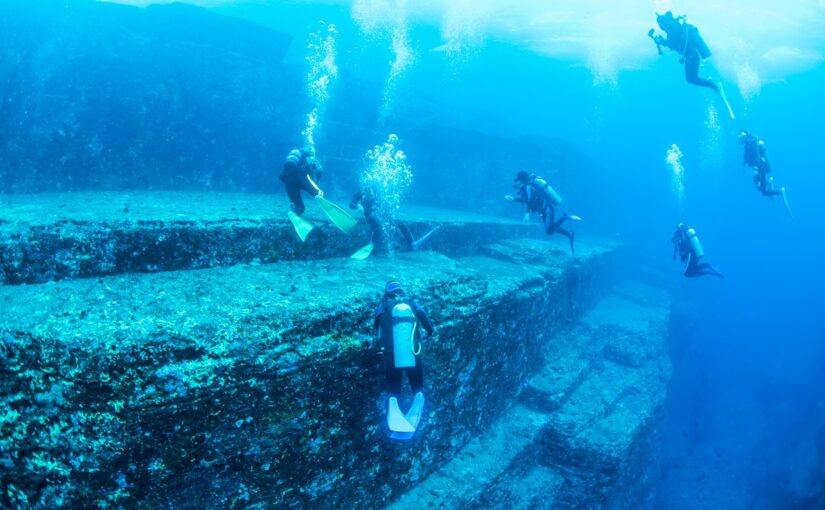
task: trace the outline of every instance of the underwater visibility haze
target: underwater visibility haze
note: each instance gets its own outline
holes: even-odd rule
[[[0,16],[0,508],[270,508],[825,509],[825,286],[822,136],[825,113],[825,0],[754,1],[303,0],[1,0]]]

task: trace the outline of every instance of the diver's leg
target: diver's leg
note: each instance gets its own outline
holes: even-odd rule
[[[554,233],[557,226],[554,221],[554,207],[551,205],[547,205],[544,210],[543,215],[543,219],[545,231],[547,235],[551,235]]]
[[[403,370],[396,368],[392,359],[392,353],[384,352],[385,360],[386,389],[391,396],[400,396],[401,392],[402,376]],[[388,355],[390,359],[386,359]]]
[[[299,178],[299,182],[302,189],[307,192],[310,196],[314,197],[320,193],[320,190],[309,177],[308,175],[304,175]]]
[[[704,275],[710,275],[715,276],[720,278],[724,278],[724,275],[708,263],[700,263],[697,268],[698,272],[697,276]]]
[[[574,233],[565,229],[560,227],[556,227],[553,232],[566,236],[569,240],[572,254],[575,255],[574,244]],[[563,219],[556,223],[560,225]]]
[[[717,85],[712,81],[707,79],[699,78],[698,74],[701,58],[697,49],[693,47],[691,47],[686,50],[684,57],[685,61],[685,76],[687,82],[695,85],[710,88],[718,93],[719,91]]]
[[[402,222],[395,221],[395,226],[402,236],[404,240],[404,250],[408,251],[413,250],[413,246],[415,241],[408,227]]]
[[[415,366],[407,369],[407,374],[411,389],[414,394],[423,391],[424,385],[424,380],[423,367],[420,360],[420,356],[416,356],[415,361]]]
[[[284,180],[285,188],[294,213],[300,216],[305,210],[305,206],[300,192],[301,190],[301,184],[294,177],[290,177]]]

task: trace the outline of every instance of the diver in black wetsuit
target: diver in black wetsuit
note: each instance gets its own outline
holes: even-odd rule
[[[286,158],[280,178],[283,182],[294,213],[300,216],[306,210],[301,194],[301,189],[313,197],[318,196],[323,197],[323,193],[314,181],[320,179],[323,171],[321,166],[315,158],[315,151],[311,146],[300,149],[293,149]]]
[[[375,311],[373,324],[374,336],[383,353],[387,388],[389,396],[387,421],[390,429],[393,433],[410,434],[406,437],[402,436],[394,437],[398,439],[408,439],[415,431],[421,416],[424,403],[424,383],[423,368],[420,357],[421,349],[421,327],[431,337],[435,331],[433,325],[423,308],[411,298],[405,297],[401,284],[396,281],[389,281],[385,287],[385,292]],[[412,391],[415,395],[414,401],[407,415],[401,413],[398,403],[401,393],[402,375],[406,372]]]
[[[723,278],[725,276],[709,264],[701,261],[704,256],[704,252],[694,229],[683,223],[679,223],[671,241],[674,245],[673,259],[675,259],[678,252],[681,262],[687,262],[686,269],[684,275],[687,277],[694,277],[707,275],[711,275]]]
[[[555,207],[559,205],[562,200],[558,193],[542,178],[524,171],[519,171],[516,176],[514,186],[518,193],[516,197],[509,195],[504,196],[505,200],[523,203],[526,205],[525,221],[529,221],[529,212],[538,212],[542,218],[546,234],[559,233],[568,237],[572,253],[575,257],[574,243],[575,233],[561,227],[562,223],[567,220],[581,221],[579,216],[563,213],[559,219],[555,221]]]
[[[766,143],[758,137],[743,130],[739,135],[739,142],[743,147],[743,165],[746,165],[753,169],[753,182],[762,195],[769,197],[781,195],[785,204],[788,213],[791,214],[790,208],[787,201],[786,191],[783,186],[778,190],[774,189],[774,178],[768,175],[773,170],[767,155]]]
[[[658,53],[662,54],[661,46],[664,46],[682,55],[682,61],[685,66],[685,77],[687,82],[695,85],[712,89],[722,98],[732,118],[734,116],[720,83],[716,83],[712,80],[699,77],[699,68],[702,60],[710,57],[711,53],[706,43],[700,34],[697,27],[686,22],[685,15],[675,17],[670,10],[663,14],[657,14],[657,23],[666,36],[654,35],[654,28],[647,33],[656,42]]]
[[[390,243],[384,230],[385,226],[377,209],[375,194],[368,187],[358,192],[350,199],[349,208],[355,210],[360,206],[371,234],[371,241],[379,247],[379,251],[390,252]],[[406,224],[389,217],[389,226],[394,227],[401,235],[403,239],[402,251],[416,251],[420,250],[433,233],[441,227],[434,227],[417,241]]]

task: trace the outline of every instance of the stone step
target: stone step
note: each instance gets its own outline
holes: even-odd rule
[[[99,192],[0,196],[0,283],[11,284],[34,283],[126,273],[198,269],[257,262],[269,263],[284,260],[304,260],[348,256],[369,242],[369,231],[361,216],[353,211],[360,224],[350,234],[344,234],[330,224],[317,205],[310,200],[305,215],[316,227],[303,244],[298,239],[286,215],[286,196],[232,193],[160,192],[114,193]],[[526,225],[504,218],[435,208],[408,206],[399,215],[399,220],[406,222],[415,237],[421,236],[436,224],[442,227],[431,239],[429,247],[453,257],[474,254],[484,245],[506,237],[544,236],[538,225]],[[348,199],[337,200],[344,208]]]
[[[650,459],[650,442],[646,437],[664,400],[669,370],[669,361],[663,349],[653,349],[642,365],[614,363],[611,357],[623,342],[633,342],[633,334],[644,334],[650,344],[663,345],[665,338],[661,329],[641,324],[666,321],[669,311],[666,293],[653,306],[641,297],[653,295],[655,290],[628,283],[626,288],[618,285],[574,326],[543,338],[542,358],[547,362],[526,384],[518,404],[504,412],[495,423],[472,440],[454,458],[392,505],[393,509],[418,508],[458,509],[484,508],[511,509],[600,508],[619,497],[624,504],[637,495],[633,490],[624,490],[622,474],[631,478]],[[515,250],[511,257],[532,256],[529,252],[533,241],[527,241],[521,250]],[[489,253],[507,245],[509,241],[484,250]],[[638,297],[632,302],[624,294]],[[634,508],[630,504],[616,508]]]
[[[590,303],[599,290],[587,285],[570,286],[569,281],[586,281],[612,250],[604,245],[581,242],[577,264],[566,265],[551,252],[542,263],[520,264],[479,256],[452,259],[434,252],[405,253],[363,262],[337,258],[146,274],[129,274],[43,284],[0,287],[0,413],[4,418],[0,440],[1,482],[40,507],[135,506],[138,502],[149,507],[348,507],[354,500],[372,508],[385,505],[454,457],[469,440],[517,402],[517,395],[532,373],[547,335],[569,320],[570,302]],[[438,333],[424,344],[427,401],[425,418],[413,442],[397,443],[387,438],[380,357],[361,343],[371,335],[372,312],[386,280],[397,279],[428,309]],[[532,242],[511,244],[517,252]]]
[[[497,478],[524,453],[534,441],[538,432],[549,419],[549,415],[531,410],[522,405],[515,405],[498,418],[489,429],[473,439],[454,457],[444,466],[387,508],[394,510],[414,510],[424,508],[450,509],[463,508],[477,501],[485,490],[490,487]]]

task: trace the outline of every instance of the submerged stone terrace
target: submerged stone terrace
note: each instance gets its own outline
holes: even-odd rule
[[[453,211],[440,211],[462,233],[434,240],[435,252],[404,253],[361,261],[335,257],[144,274],[131,273],[33,285],[0,286],[0,458],[5,495],[0,495],[2,506],[183,508],[382,507],[397,499],[400,506],[424,490],[427,506],[449,508],[504,505],[522,490],[544,488],[546,508],[573,508],[576,501],[593,506],[614,501],[656,464],[651,441],[669,367],[662,345],[668,304],[653,292],[638,292],[632,284],[612,285],[610,266],[616,248],[608,244],[579,241],[577,262],[568,256],[566,239],[517,239],[521,224],[460,222]],[[398,278],[429,311],[439,332],[425,343],[427,414],[414,440],[403,444],[387,438],[380,355],[367,346],[373,309],[388,278]],[[438,485],[439,477],[455,478],[462,457],[479,458],[477,443],[483,445],[489,469],[474,461],[477,485]]]
[[[285,196],[241,193],[165,192],[136,192],[132,193],[66,193],[0,196],[0,283],[12,284],[35,283],[135,272],[154,272],[227,266],[242,263],[300,260],[348,256],[369,241],[369,232],[363,221],[347,236],[330,224],[318,207],[308,198],[305,216],[317,226],[304,244],[298,240],[286,215],[288,201]],[[537,226],[471,212],[412,206],[403,208],[399,216],[418,237],[435,225],[443,227],[431,238],[448,255],[465,255],[473,253],[483,244],[505,237],[538,237],[541,233]],[[336,201],[347,208],[348,197]],[[351,210],[356,219],[361,214]]]

